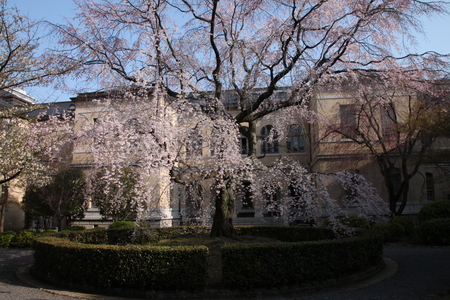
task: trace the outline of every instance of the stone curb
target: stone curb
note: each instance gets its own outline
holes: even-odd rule
[[[299,288],[289,289],[256,290],[251,292],[242,292],[227,290],[208,290],[197,294],[185,293],[157,293],[152,295],[151,299],[233,299],[244,298],[273,299],[281,300],[284,299],[298,299],[303,297],[307,297],[346,292],[357,289],[364,288],[391,277],[396,273],[398,266],[396,262],[388,258],[383,258],[384,266],[380,268],[373,268],[367,271],[349,276],[337,281],[330,281]],[[18,279],[27,284],[49,293],[57,295],[81,299],[118,300],[130,299],[131,298],[109,296],[92,293],[86,293],[64,289],[45,283],[30,274],[31,265],[19,267],[16,273]]]

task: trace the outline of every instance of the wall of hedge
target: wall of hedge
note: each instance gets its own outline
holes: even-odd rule
[[[306,242],[286,242],[255,245],[237,244],[227,244],[222,249],[223,280],[227,287],[246,289],[250,288],[271,287],[283,285],[297,285],[307,282],[333,279],[358,272],[381,263],[383,251],[383,237],[379,234],[372,232],[349,238]]]
[[[59,237],[67,238],[75,242],[91,244],[99,244],[122,245],[132,244],[141,245],[157,242],[161,240],[181,235],[186,235],[190,234],[193,235],[209,233],[211,227],[203,226],[182,226],[178,227],[150,228],[124,229],[92,230],[86,231],[64,232],[58,233]]]
[[[51,280],[56,279],[67,285],[103,288],[115,287],[148,290],[201,290],[206,287],[208,278],[207,262],[208,250],[205,246],[190,246],[164,247],[129,245],[133,243],[146,243],[184,234],[194,235],[208,233],[209,227],[192,227],[146,228],[137,231],[126,229],[84,231],[59,233],[55,236],[40,237],[36,241],[34,248],[35,263],[32,271],[37,275]],[[383,236],[379,233],[362,230],[358,236],[336,240],[332,231],[325,228],[299,227],[235,227],[239,236],[249,235],[273,238],[283,242],[256,244],[225,244],[222,248],[222,273],[225,286],[234,289],[246,289],[287,285],[300,285],[305,282],[329,280],[358,272],[381,263],[383,251]],[[105,243],[119,244],[124,246],[103,244]]]
[[[255,236],[260,236],[264,237],[271,238],[284,242],[316,241],[319,240],[332,239],[336,238],[334,232],[330,228],[320,227],[305,227],[283,226],[239,226],[235,227],[237,235],[240,236],[248,235]]]
[[[121,246],[84,244],[57,237],[42,237],[36,239],[34,246],[34,262],[33,271],[37,276],[60,284],[84,286],[95,288],[119,287],[126,288],[141,288],[147,290],[174,290],[174,288],[181,290],[200,290],[205,288],[207,280],[207,266],[208,248],[203,246],[171,247]]]

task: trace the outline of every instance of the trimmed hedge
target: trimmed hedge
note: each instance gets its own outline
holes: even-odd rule
[[[283,242],[317,241],[318,240],[330,239],[334,239],[335,235],[332,230],[328,228],[314,227],[303,227],[281,226],[240,226],[235,228],[238,236],[249,235],[266,237],[276,239]]]
[[[450,245],[450,218],[441,218],[439,219],[433,219],[425,221],[420,224],[420,234],[422,241],[428,244],[437,245]]]
[[[179,227],[151,228],[119,229],[97,230],[92,230],[73,232],[66,232],[58,233],[57,236],[70,239],[71,241],[90,244],[100,244],[123,245],[133,244],[140,245],[157,242],[161,240],[181,235],[186,235],[190,234],[193,235],[209,233],[210,228],[205,226],[191,226],[185,227],[181,226]]]
[[[10,246],[12,241],[16,235],[16,233],[12,231],[6,231],[0,233],[0,248],[5,248]]]
[[[440,200],[438,201],[432,202],[424,205],[419,212],[418,217],[420,222],[426,221],[428,220],[435,219],[450,218],[450,200]]]
[[[250,288],[271,287],[282,285],[296,285],[306,282],[333,279],[357,272],[379,264],[382,260],[383,246],[383,238],[381,234],[372,231],[361,235],[343,239],[303,242],[289,242],[254,245],[242,244],[228,244],[222,247],[223,280],[227,287],[246,289]]]
[[[134,222],[130,221],[117,221],[115,222],[114,222],[107,227],[110,229],[128,229],[135,228],[136,226]]]
[[[26,247],[31,247],[34,241],[34,239],[36,235],[36,233],[29,231],[22,231],[16,234],[11,242],[11,246],[23,248]]]
[[[142,288],[148,290],[173,290],[174,288],[182,290],[200,290],[205,288],[207,280],[207,263],[208,251],[207,247],[201,246],[156,247],[136,246],[90,245],[70,241],[66,239],[55,237],[39,237],[34,244],[34,259],[33,272],[40,277],[58,283],[79,285],[94,288],[107,288],[111,287],[130,288]]]
[[[41,237],[36,240],[34,248],[35,265],[32,270],[39,276],[58,284],[89,287],[103,289],[113,287],[147,290],[201,290],[206,287],[208,276],[207,264],[208,250],[205,246],[178,246],[174,247],[101,245],[91,244],[112,241],[111,236],[116,236],[121,243],[153,242],[181,235],[194,235],[208,233],[209,227],[189,227],[150,228],[72,232],[60,233],[52,237]],[[365,230],[359,232],[359,236],[335,240],[332,230],[328,228],[300,227],[245,226],[236,228],[237,234],[243,236],[247,235],[260,236],[281,240],[277,243],[249,244],[225,244],[222,248],[222,269],[223,281],[226,287],[242,289],[288,285],[297,285],[306,282],[334,279],[379,265],[382,259],[383,247],[383,239],[381,233]]]

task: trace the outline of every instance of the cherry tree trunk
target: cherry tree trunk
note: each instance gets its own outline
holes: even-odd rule
[[[210,237],[236,237],[235,229],[232,222],[235,206],[234,196],[231,188],[228,184],[221,188],[216,197],[216,208],[213,220],[213,223],[210,234]]]
[[[4,230],[4,225],[6,209],[8,201],[9,193],[8,186],[5,184],[3,184],[1,189],[2,193],[1,200],[0,223],[0,232],[3,232]]]

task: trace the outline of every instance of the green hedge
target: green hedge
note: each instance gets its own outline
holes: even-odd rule
[[[30,231],[22,231],[18,233],[17,233],[13,231],[8,231],[0,233],[0,248],[7,247],[18,247],[22,248],[27,247],[31,247],[35,236],[35,233]]]
[[[428,220],[435,219],[450,218],[450,200],[441,200],[433,202],[427,204],[423,206],[419,212],[418,217],[420,222],[426,221]]]
[[[34,241],[36,234],[35,232],[27,231],[22,231],[18,233],[17,233],[11,242],[11,246],[23,248],[26,247],[31,247]]]
[[[107,227],[110,229],[128,229],[135,228],[136,226],[134,222],[130,221],[117,221],[115,222],[114,222]]]
[[[193,226],[183,227],[150,228],[120,229],[96,230],[92,230],[73,232],[64,232],[56,234],[60,237],[64,237],[70,239],[71,241],[90,244],[100,244],[123,245],[133,244],[140,245],[157,242],[161,240],[181,235],[185,235],[189,234],[193,235],[209,233],[211,227],[201,226]]]
[[[289,242],[254,245],[242,244],[226,244],[222,249],[223,280],[226,286],[241,289],[278,286],[283,285],[295,285],[312,281],[319,281],[336,278],[357,272],[379,264],[382,260],[383,246],[383,239],[381,234],[372,231],[358,236],[340,239],[306,242]]]
[[[427,244],[436,245],[450,245],[450,219],[446,218],[442,218],[440,219],[433,219],[425,221],[420,224],[420,235],[423,242]]]
[[[209,232],[209,227],[193,227],[145,228],[137,229],[90,231],[59,233],[57,237],[39,237],[34,245],[35,255],[34,272],[40,276],[49,279],[61,279],[65,284],[72,283],[76,286],[90,286],[98,288],[117,287],[150,290],[199,290],[205,288],[207,280],[207,263],[208,249],[203,246],[192,246],[162,247],[129,245],[125,246],[85,244],[111,241],[111,236],[120,237],[122,243],[152,242],[180,235],[195,235]],[[297,227],[236,227],[238,235],[253,235],[273,238],[283,242],[260,244],[225,244],[222,248],[222,268],[223,282],[227,287],[240,289],[300,284],[304,282],[328,280],[354,273],[379,264],[382,258],[383,239],[381,234],[371,231],[360,231],[359,236],[335,240],[332,230],[325,228]]]
[[[16,235],[16,233],[12,231],[6,231],[0,233],[0,248],[5,248],[10,246],[12,241]]]
[[[246,235],[261,236],[276,239],[283,242],[317,241],[318,240],[331,239],[336,238],[332,230],[328,228],[308,227],[280,226],[238,226],[240,227],[235,227],[237,235],[240,236]]]
[[[175,247],[123,246],[103,245],[91,245],[79,243],[56,237],[39,237],[34,244],[34,259],[33,272],[40,277],[61,284],[68,285],[72,284],[97,288],[107,288],[111,287],[132,288],[151,290],[200,290],[205,288],[207,280],[207,262],[208,250],[205,246]]]

